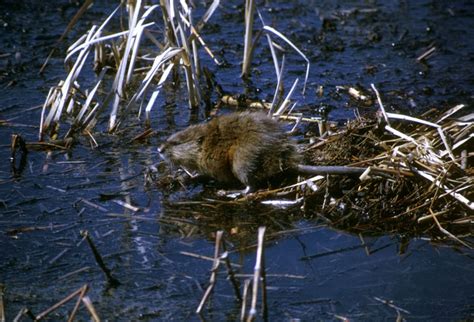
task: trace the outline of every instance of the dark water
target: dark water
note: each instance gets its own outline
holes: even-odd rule
[[[11,320],[23,306],[37,314],[85,283],[90,285],[90,296],[101,318],[111,320],[199,320],[194,312],[208,283],[211,262],[187,256],[183,252],[213,256],[213,232],[222,228],[234,234],[228,237],[232,262],[242,264],[239,273],[252,274],[256,248],[243,246],[255,244],[257,226],[267,225],[266,263],[270,320],[338,320],[337,315],[361,321],[396,320],[397,311],[374,298],[389,300],[407,312],[400,312],[407,320],[469,320],[474,318],[473,252],[465,249],[433,244],[424,235],[411,240],[407,250],[400,254],[401,236],[364,237],[371,251],[368,256],[358,236],[324,227],[316,220],[305,219],[299,210],[281,211],[255,204],[226,207],[212,201],[195,205],[189,202],[215,197],[213,188],[195,184],[146,185],[144,179],[145,168],[159,161],[155,148],[164,137],[192,122],[202,120],[202,113],[191,114],[181,92],[167,92],[153,111],[152,127],[158,134],[145,142],[128,144],[129,140],[143,131],[142,121],[128,124],[125,132],[114,136],[95,134],[100,147],[92,150],[86,138],[68,152],[29,152],[23,173],[12,177],[9,161],[10,134],[18,133],[29,142],[37,140],[40,108],[49,89],[65,76],[62,63],[66,46],[62,44],[42,77],[37,74],[43,60],[78,8],[69,2],[1,1],[0,6],[0,118],[9,122],[0,126],[0,251],[0,282],[6,285],[5,302],[7,319]],[[330,119],[343,120],[352,116],[356,103],[335,87],[359,85],[366,89],[373,82],[383,94],[387,108],[415,114],[432,107],[448,107],[458,103],[473,104],[474,6],[471,2],[403,1],[304,1],[298,2],[268,1],[259,5],[266,22],[290,37],[308,56],[312,64],[307,96],[296,95],[300,106],[330,106]],[[219,83],[229,92],[271,96],[276,82],[269,52],[263,44],[257,49],[251,84],[242,82],[239,77],[243,35],[242,18],[243,8],[239,1],[223,3],[204,31],[208,44],[229,64],[219,69],[208,63],[216,73]],[[238,320],[239,308],[223,269],[212,300],[205,310],[205,318],[212,320]],[[86,243],[81,241],[80,230],[88,230],[120,286],[109,288]],[[101,2],[93,6],[67,40],[69,44],[94,23],[100,22],[115,6],[116,2]],[[289,51],[287,55],[287,88],[295,77],[304,78],[304,61]],[[438,49],[426,64],[417,63],[416,59],[433,43]],[[118,204],[118,199],[140,207],[135,215]],[[63,319],[73,307],[69,305],[52,316],[51,320]],[[316,87],[324,86],[324,96],[316,97]],[[94,78],[93,72],[84,76],[83,85]],[[324,254],[309,261],[302,258],[313,254]],[[13,231],[25,227],[34,229],[24,232]],[[82,307],[80,318],[88,319]]]

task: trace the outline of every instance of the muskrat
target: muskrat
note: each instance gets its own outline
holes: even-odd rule
[[[224,183],[231,183],[240,182],[247,187],[246,192],[265,186],[275,178],[281,178],[294,172],[300,159],[295,144],[286,134],[279,123],[262,112],[243,112],[219,116],[204,124],[194,125],[172,135],[158,148],[161,156],[175,165],[180,166],[189,171],[208,176]]]

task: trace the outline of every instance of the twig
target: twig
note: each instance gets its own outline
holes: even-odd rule
[[[183,251],[178,252],[183,255],[192,257],[201,259],[210,261],[214,261],[215,259],[210,257],[197,254],[189,252]],[[235,267],[241,267],[241,265],[233,263],[231,263],[229,264]],[[223,263],[222,259],[221,262],[222,263]]]
[[[88,286],[86,283],[82,288],[81,292],[79,294],[78,298],[74,307],[69,317],[68,322],[72,322],[79,308],[79,306],[83,298],[87,292],[88,290]]]
[[[408,314],[412,314],[407,310],[403,309],[393,304],[393,301],[389,300],[384,300],[378,297],[374,297],[375,300],[380,302],[394,309],[398,312],[402,312]]]
[[[362,244],[346,247],[338,249],[333,251],[329,251],[317,254],[309,255],[301,257],[300,260],[309,260],[315,258],[331,255],[336,254],[341,252],[352,251],[360,248],[364,248],[372,245],[368,245],[364,243],[365,244]]]
[[[134,212],[136,212],[140,210],[140,207],[138,207],[131,205],[131,204],[121,200],[117,199],[113,200],[111,200],[115,203],[125,208]]]
[[[66,252],[70,250],[70,248],[66,248],[64,249],[57,255],[52,259],[49,261],[49,265],[52,265],[63,256]]]
[[[370,100],[369,96],[365,95],[359,90],[353,87],[349,87],[348,92],[349,96],[350,95],[357,100],[361,101],[366,102]]]
[[[291,102],[290,99],[300,79],[296,78],[290,90],[285,98],[281,104],[278,109],[275,113],[277,115],[283,115],[284,113],[287,109]]]
[[[267,25],[264,25],[264,30],[268,32],[270,32],[278,37],[288,44],[291,47],[305,60],[306,64],[306,70],[302,93],[304,95],[305,93],[307,82],[309,76],[310,66],[310,61],[307,57],[297,46],[281,33],[272,27]]]
[[[31,232],[37,231],[37,230],[41,231],[46,230],[51,230],[57,228],[67,227],[67,224],[57,224],[59,225],[40,226],[34,227],[36,226],[26,227],[20,227],[7,230],[6,233],[8,235],[16,235],[20,233]]]
[[[149,128],[142,133],[136,136],[129,141],[129,143],[131,143],[135,141],[139,141],[144,139],[150,136],[155,134],[155,131],[153,129]]]
[[[335,314],[333,314],[335,318],[336,318],[344,322],[350,322],[350,320],[346,317],[341,315]]]
[[[84,267],[79,269],[72,272],[66,274],[58,278],[58,280],[62,280],[67,278],[73,275],[78,274],[82,272],[87,271],[91,269],[91,267],[87,266]]]
[[[466,106],[463,104],[458,104],[444,113],[435,123],[439,123],[438,124],[442,121],[454,114],[458,111],[464,108]]]
[[[436,51],[436,46],[435,48],[434,46],[430,48],[418,57],[417,58],[416,60],[419,62],[423,61],[421,60],[426,60],[426,58]]]
[[[81,198],[80,201],[90,206],[103,212],[108,212],[108,210],[107,209],[92,202],[85,199]]]
[[[87,292],[87,285],[84,285],[84,286],[78,289],[67,296],[49,308],[39,314],[35,317],[35,320],[40,320],[47,316],[49,314],[68,302],[76,296],[80,294],[86,290]]]
[[[284,278],[295,279],[305,279],[308,277],[303,275],[284,274],[266,274],[266,277]],[[236,277],[247,278],[251,277],[254,275],[252,274],[235,274]]]
[[[111,286],[116,286],[120,285],[120,282],[111,275],[111,271],[107,268],[99,252],[98,251],[89,235],[89,231],[81,231],[80,233],[86,240],[88,244],[92,251],[97,263],[104,273],[106,275],[107,281]]]
[[[430,219],[436,216],[442,215],[450,212],[452,210],[444,210],[442,211],[438,211],[440,212],[433,213],[429,215],[423,216],[417,219],[417,222],[420,223],[428,219]]]
[[[321,209],[324,210],[326,207],[330,202],[330,194],[329,190],[330,184],[330,179],[329,175],[326,175],[326,181],[324,197]]]
[[[68,138],[70,139],[61,140],[57,140],[52,142],[27,142],[26,144],[27,148],[35,150],[50,150],[54,149],[65,150],[69,150],[70,147],[72,142],[72,139]]]

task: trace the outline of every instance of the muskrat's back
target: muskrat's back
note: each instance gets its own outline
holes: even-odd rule
[[[294,143],[288,138],[278,123],[263,113],[253,112],[255,113],[246,112],[242,113],[234,113],[218,117],[205,124],[191,126],[171,136],[167,140],[159,149],[166,159],[191,171],[195,171],[223,182],[232,182],[237,180],[251,188],[255,188],[267,184],[269,180],[297,167],[298,159]]]

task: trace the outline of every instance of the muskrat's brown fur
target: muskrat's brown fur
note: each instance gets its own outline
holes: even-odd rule
[[[263,113],[255,112],[245,112],[243,113],[234,113],[214,118],[208,123],[191,126],[170,136],[158,149],[162,156],[173,164],[178,165],[189,171],[194,171],[211,177],[221,182],[228,183],[239,181],[245,185],[250,190],[267,185],[270,180],[290,172],[296,168],[299,158],[296,152],[296,146],[286,135],[278,123]]]

